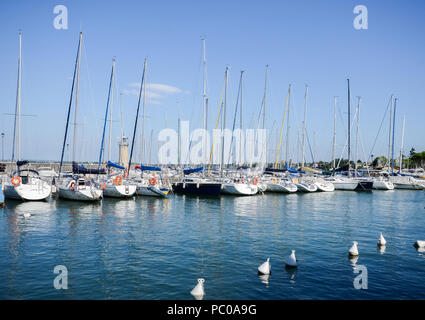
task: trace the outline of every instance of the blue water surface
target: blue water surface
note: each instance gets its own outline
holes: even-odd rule
[[[425,299],[425,255],[412,246],[416,240],[425,240],[425,192],[393,190],[364,193],[338,191],[331,193],[291,194],[268,194],[249,197],[195,197],[171,195],[168,199],[141,197],[129,200],[104,199],[99,205],[52,199],[46,202],[22,202],[6,201],[6,208],[0,208],[0,299],[192,299],[190,292],[199,277],[205,278],[205,299]],[[54,289],[53,282],[57,275],[53,271],[56,265],[64,265],[68,271],[68,290]],[[354,265],[367,267],[367,289],[356,290],[352,282],[359,274],[353,272]],[[268,256],[271,260],[273,274],[267,279],[258,276],[257,268]],[[285,269],[284,261],[291,249],[296,250],[299,267],[294,270]],[[353,240],[357,240],[360,254],[357,261],[349,259],[348,252]],[[376,246],[381,231],[388,243],[383,253]],[[28,218],[24,217],[25,212],[32,215]]]

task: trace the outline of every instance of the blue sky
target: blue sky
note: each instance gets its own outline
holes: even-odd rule
[[[344,121],[338,115],[337,156],[345,144],[346,110],[346,78],[350,76],[353,101],[356,96],[362,96],[360,130],[366,154],[370,151],[391,94],[397,95],[396,152],[400,149],[402,115],[406,115],[405,148],[406,152],[413,146],[418,150],[425,149],[424,133],[425,105],[425,44],[422,40],[425,29],[425,3],[421,1],[369,1],[365,0],[254,1],[73,1],[2,1],[0,13],[1,40],[0,63],[0,131],[5,132],[5,155],[10,158],[13,127],[13,117],[4,113],[13,113],[15,104],[19,29],[23,34],[23,64],[22,113],[36,116],[22,118],[21,155],[27,159],[59,159],[60,155],[79,31],[84,33],[81,75],[79,123],[84,124],[80,126],[78,146],[80,160],[96,160],[98,156],[112,56],[117,58],[117,92],[121,91],[125,134],[131,136],[137,104],[136,83],[140,82],[144,58],[148,56],[148,82],[151,86],[147,109],[146,137],[154,130],[153,155],[157,150],[156,136],[163,127],[177,128],[178,103],[182,119],[191,121],[192,128],[200,126],[202,111],[202,90],[201,37],[206,36],[209,109],[209,127],[213,126],[216,117],[225,68],[230,67],[228,126],[231,126],[240,70],[245,70],[244,99],[244,126],[248,127],[254,114],[258,114],[263,93],[265,64],[270,66],[267,102],[267,126],[279,129],[288,85],[292,83],[291,116],[291,154],[296,158],[296,131],[302,122],[305,84],[309,85],[309,108],[307,118],[307,129],[316,159],[330,160],[333,128],[333,96],[339,96],[339,108]],[[368,30],[356,30],[353,26],[353,8],[360,4],[368,6]],[[68,30],[56,30],[53,26],[53,8],[60,3],[68,8]],[[113,132],[113,161],[118,157],[117,142],[120,131],[118,102],[120,96],[116,92]],[[387,154],[388,121],[386,121],[373,154]],[[277,132],[272,131],[268,149],[275,149]]]

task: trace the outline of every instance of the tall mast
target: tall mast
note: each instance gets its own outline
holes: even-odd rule
[[[303,122],[302,141],[302,157],[301,170],[304,166],[305,162],[305,144],[306,126],[306,119],[307,107],[308,89],[309,88],[307,84],[306,86],[304,102],[304,118]]]
[[[336,119],[337,121],[336,112],[337,102],[337,98],[335,95],[334,100],[334,126],[333,139],[332,156],[334,173],[335,173],[336,159]]]
[[[107,103],[105,114],[105,118],[104,123],[102,135],[101,146],[100,150],[98,166],[98,170],[99,170],[102,162],[102,158],[104,149],[104,142],[106,127],[107,123],[108,111],[110,103],[110,99],[112,94],[112,86],[114,74],[115,64],[115,59],[113,59],[109,86],[108,90]]]
[[[392,174],[394,174],[394,147],[395,129],[395,118],[396,110],[397,98],[395,98],[394,105],[393,117],[392,134],[392,151],[391,162],[391,166]]]
[[[207,129],[207,112],[208,114],[207,105],[206,84],[206,71],[207,73],[206,66],[206,55],[205,42],[205,38],[202,38],[203,52],[202,56],[203,58],[203,110],[203,125],[204,133],[206,133]],[[208,156],[206,152],[207,148],[207,139],[205,135],[204,140],[204,147],[203,145],[204,150],[203,154],[205,155],[203,162],[206,163],[207,159]]]
[[[147,62],[147,58],[145,58],[145,61],[144,66],[139,94],[137,109],[136,114],[134,127],[133,131],[133,135],[131,148],[129,161],[128,168],[128,173],[130,173],[132,158],[134,147],[135,138],[137,130],[137,125],[139,114],[140,105],[142,93],[143,88],[145,84],[145,75]]]
[[[82,37],[83,35],[81,31],[80,34],[80,41],[78,57],[77,77],[76,90],[75,105],[74,126],[73,148],[73,161],[76,161],[76,151],[77,131],[78,112],[79,92],[79,85],[80,73],[81,57],[82,41]]]
[[[280,133],[278,145],[274,167],[276,169],[278,164],[279,158],[279,154],[281,143],[283,132],[284,125],[286,113],[288,107],[288,103],[290,95],[291,89],[291,85],[289,85],[288,93],[285,104],[284,111],[283,115],[281,128]]]
[[[404,153],[404,139],[405,121],[405,116],[403,116],[402,136],[401,143],[400,153],[399,168],[399,173],[403,172],[402,171],[403,151]]]
[[[348,91],[348,177],[350,177],[350,160],[351,144],[351,140],[350,142],[351,136],[350,137],[351,130],[351,125],[350,102],[351,98],[350,91],[350,81],[351,80],[347,79]]]
[[[74,69],[73,76],[71,91],[70,98],[67,115],[67,119],[66,124],[64,137],[62,150],[61,154],[61,158],[58,175],[60,176],[64,156],[65,148],[69,145],[66,143],[70,117],[70,115],[72,106],[72,102],[74,87],[77,68],[80,56],[80,50],[82,38],[81,33],[80,34],[80,35],[75,63]]]
[[[286,142],[286,151],[285,160],[288,165],[289,165],[289,143],[290,125],[290,96],[291,84],[289,87],[288,95],[288,99],[287,106],[288,104],[287,111],[287,125]]]
[[[242,69],[241,73],[240,84],[240,129],[239,148],[239,152],[240,162],[241,166],[243,163],[242,158],[243,160],[242,153],[242,144],[243,132],[242,134],[243,126],[243,75],[244,71]]]
[[[223,167],[225,166],[224,161],[225,138],[225,134],[226,120],[227,97],[228,81],[228,72],[229,68],[227,67],[226,66],[225,77],[225,87],[224,104],[223,108],[222,127],[222,143],[221,162],[221,166],[222,166],[221,170],[221,174],[223,174]]]
[[[14,132],[16,129],[16,143],[17,159],[19,162],[20,158],[20,123],[21,101],[21,74],[22,46],[22,35],[20,31],[19,34],[19,49],[18,68],[17,91],[16,100],[15,113],[15,117]],[[14,133],[13,140],[12,161],[14,160],[15,142],[15,131]]]
[[[355,160],[354,158],[355,164],[355,175],[357,178],[357,168],[358,152],[358,148],[359,130],[359,126],[360,108],[360,104],[361,98],[359,95],[358,98],[357,114],[356,121],[356,138],[355,155]]]
[[[178,146],[177,144],[178,150],[178,155],[177,153],[178,159],[178,166],[182,165],[181,164],[181,126],[180,111],[179,104],[177,104],[178,114]]]
[[[115,58],[113,58],[113,62],[111,78],[111,95],[110,110],[109,129],[109,136],[108,155],[108,160],[111,160],[111,156],[112,136],[112,117],[113,113],[114,93],[114,89],[115,69]]]
[[[395,96],[391,95],[391,99],[390,116],[389,130],[388,147],[388,155],[387,159],[388,163],[388,169],[390,165],[390,160],[391,154],[390,156],[391,149],[391,145],[392,129],[393,115],[394,101],[394,97]]]
[[[145,121],[146,101],[146,84],[143,86],[143,111],[142,124],[141,143],[141,162],[144,163],[145,151],[145,140],[144,136],[145,132]],[[146,83],[147,83],[147,57],[144,64],[145,76],[146,79],[145,82]]]

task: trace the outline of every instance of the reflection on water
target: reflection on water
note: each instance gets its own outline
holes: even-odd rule
[[[293,285],[294,283],[295,285],[295,278],[297,271],[297,269],[295,268],[285,268],[287,275],[288,273],[289,279],[289,283]]]
[[[258,276],[262,283],[266,284],[267,289],[270,282],[270,274],[266,275],[267,274],[259,274]]]
[[[350,256],[349,259],[350,263],[354,270],[355,267],[356,268],[357,263],[359,259],[359,256]]]
[[[139,197],[124,200],[108,199],[95,203],[89,203],[50,199],[45,202],[26,202],[6,201],[6,208],[0,208],[0,298],[41,299],[189,299],[192,280],[201,276],[207,279],[207,299],[397,299],[402,292],[404,298],[425,299],[424,247],[414,251],[410,244],[423,237],[425,192],[402,192],[404,191],[363,193],[337,191],[332,193],[288,194],[268,194],[249,197],[207,197],[171,195],[167,198]],[[70,276],[67,292],[52,291],[53,267],[59,264],[67,266]],[[370,273],[369,290],[353,290],[353,268],[360,263],[366,265]],[[274,261],[273,276],[256,276],[257,265],[265,256]],[[292,248],[302,257],[299,269],[286,269],[283,261]],[[347,249],[355,238],[361,244],[361,259],[353,257],[347,261]],[[388,241],[386,247],[377,248],[376,239],[381,231]]]

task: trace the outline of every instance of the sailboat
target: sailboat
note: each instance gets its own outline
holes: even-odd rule
[[[195,168],[190,168],[184,169],[182,178],[178,181],[172,184],[173,192],[180,194],[199,195],[209,195],[216,196],[221,194],[222,186],[222,182],[218,177],[206,176],[205,171],[209,175],[210,171],[211,161],[213,153],[213,146],[210,155],[210,162],[206,171],[205,166]],[[205,46],[205,39],[202,39],[203,43],[203,70],[204,75],[203,88],[203,102],[204,130],[207,131],[207,102],[208,100],[206,94],[206,69]],[[219,120],[222,105],[222,101],[220,101],[219,108],[219,115],[217,121],[217,125]],[[226,67],[225,83],[224,87],[226,87],[227,75],[228,70]],[[206,151],[206,143],[204,140],[204,147]]]
[[[56,182],[57,191],[60,198],[69,200],[86,201],[100,201],[103,196],[103,191],[100,185],[91,178],[92,175],[104,174],[105,170],[88,169],[83,166],[79,166],[75,161],[76,155],[77,124],[78,106],[78,96],[81,56],[82,38],[83,34],[80,31],[79,41],[74,69],[69,106],[68,105],[67,119],[59,169],[59,176]],[[74,129],[72,173],[62,174],[61,176],[62,170],[63,160],[68,130],[70,115],[72,106],[72,102],[75,80],[77,78],[75,109]]]
[[[136,184],[124,178],[126,168],[110,161],[107,162],[108,174],[107,179],[100,183],[103,187],[103,197],[122,198],[130,198],[134,196],[136,192]]]
[[[350,166],[351,145],[350,136],[351,138],[350,105],[351,101],[350,88],[350,81],[351,80],[347,79],[348,95],[348,142],[347,140],[348,147],[348,158],[347,173],[347,177],[342,176],[338,175],[339,176],[334,175],[326,179],[326,181],[332,182],[336,190],[357,191],[371,191],[373,186],[373,182],[369,180],[363,179],[359,179],[351,177]]]
[[[15,113],[15,130],[17,136],[16,140],[17,158],[17,169],[9,179],[3,180],[2,189],[5,199],[13,199],[27,201],[44,200],[50,196],[52,188],[50,183],[41,179],[38,172],[29,168],[22,170],[22,166],[29,164],[29,161],[20,161],[20,132],[21,88],[21,75],[22,53],[22,35],[20,31],[19,36],[19,51],[18,70],[17,93]],[[14,160],[15,141],[14,140],[12,160]]]
[[[241,177],[237,172],[232,175],[228,175],[226,179],[223,180],[222,191],[223,194],[235,195],[246,196],[253,195],[258,193],[258,185],[257,187],[258,180],[250,180],[246,178]],[[243,71],[241,71],[237,98],[233,123],[232,133],[232,137],[230,145],[228,162],[229,164],[230,157],[232,153],[233,139],[234,134],[235,130],[236,119],[239,103],[240,105],[240,112],[242,115],[242,101],[243,75]],[[222,150],[224,153],[224,143]],[[242,124],[239,125],[242,127]]]
[[[146,166],[142,165],[140,166],[135,166],[135,169],[140,171],[140,178],[134,178],[133,180],[137,187],[136,192],[137,196],[143,196],[166,197],[169,193],[170,189],[166,181],[160,176],[161,168],[153,166]],[[159,172],[159,176],[156,175],[155,172]],[[147,172],[149,174],[144,174]]]
[[[112,162],[108,159],[107,165],[108,171],[107,177],[100,179],[100,185],[102,185],[104,197],[123,198],[130,198],[134,196],[136,191],[136,185],[123,178],[126,168]],[[100,168],[104,147],[104,140],[109,107],[110,105],[110,114],[109,137],[109,148],[108,157],[110,157],[111,144],[112,124],[113,87],[115,71],[115,57],[112,62],[112,68],[107,101],[102,139],[98,165],[98,171]]]

